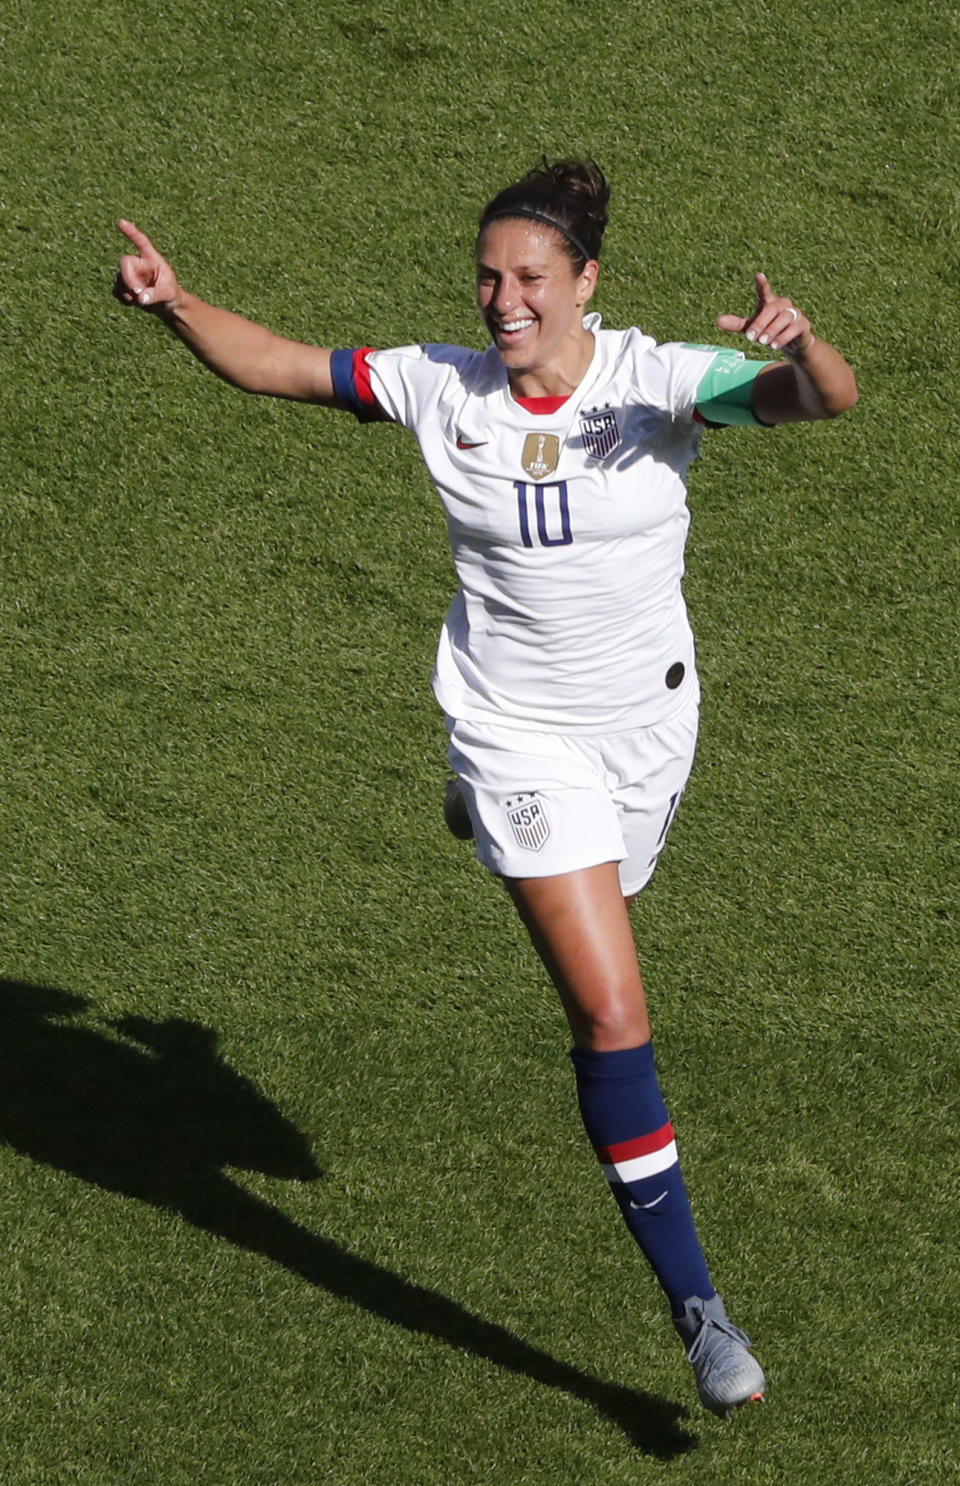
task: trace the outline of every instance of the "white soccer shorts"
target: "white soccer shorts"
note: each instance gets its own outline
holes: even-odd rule
[[[699,691],[695,684],[679,711],[663,723],[629,732],[597,737],[562,735],[447,719],[450,734],[449,763],[460,779],[462,794],[474,827],[477,859],[497,875],[522,878],[554,876],[609,861],[618,861],[621,887],[625,897],[638,892],[651,877],[692,766],[698,729]]]

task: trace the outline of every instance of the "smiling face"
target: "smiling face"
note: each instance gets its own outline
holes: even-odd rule
[[[546,390],[572,390],[583,375],[592,353],[592,336],[583,327],[583,313],[594,291],[598,264],[590,259],[578,275],[559,234],[547,226],[522,218],[508,218],[495,221],[486,228],[477,243],[477,304],[514,388],[520,392],[541,386]]]

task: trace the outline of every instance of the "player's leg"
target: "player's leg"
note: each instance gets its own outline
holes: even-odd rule
[[[633,1047],[651,1040],[644,990],[626,905],[620,889],[617,863],[611,862],[550,877],[502,879],[560,996],[576,1047],[605,1051]]]
[[[549,878],[503,879],[560,996],[575,1043],[572,1053],[582,1119],[624,1219],[654,1271],[670,1303],[674,1321],[696,1371],[702,1401],[724,1416],[731,1406],[763,1393],[763,1375],[743,1334],[730,1327],[707,1270],[680,1171],[674,1134],[656,1076],[645,997],[617,864],[612,862]]]
[[[697,1237],[680,1172],[673,1132],[656,1077],[645,997],[628,916],[620,889],[617,864],[607,863],[553,878],[505,879],[505,884],[558,991],[574,1040],[572,1055],[583,1123],[629,1229],[646,1255],[678,1318],[690,1296],[709,1298],[715,1294]]]
[[[469,815],[458,778],[451,778],[445,785],[443,799],[443,813],[446,826],[456,839],[465,841],[474,839],[474,827]]]
[[[583,1119],[625,1219],[666,1292],[692,1362],[715,1379],[700,1395],[710,1408],[740,1400],[744,1356],[757,1392],[763,1376],[738,1340],[720,1330],[722,1306],[709,1281],[681,1179],[670,1123],[657,1085],[644,994],[624,897],[638,891],[651,875],[690,768],[696,734],[696,696],[681,719],[602,743],[451,720],[450,757],[480,860],[506,884],[559,991],[575,1038],[574,1064]],[[729,1343],[718,1365],[714,1337]]]

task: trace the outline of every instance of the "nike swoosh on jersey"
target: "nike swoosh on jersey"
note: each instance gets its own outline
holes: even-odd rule
[[[461,450],[465,450],[480,447],[489,441],[469,441],[465,439],[462,434],[458,433],[456,440],[456,447]]]

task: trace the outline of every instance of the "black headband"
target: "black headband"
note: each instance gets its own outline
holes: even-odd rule
[[[593,259],[597,255],[589,253],[580,240],[566,227],[549,216],[534,209],[523,207],[513,207],[496,211],[484,219],[482,226],[487,226],[490,222],[501,219],[520,217],[532,219],[547,225],[565,237],[577,250],[585,260]]]

